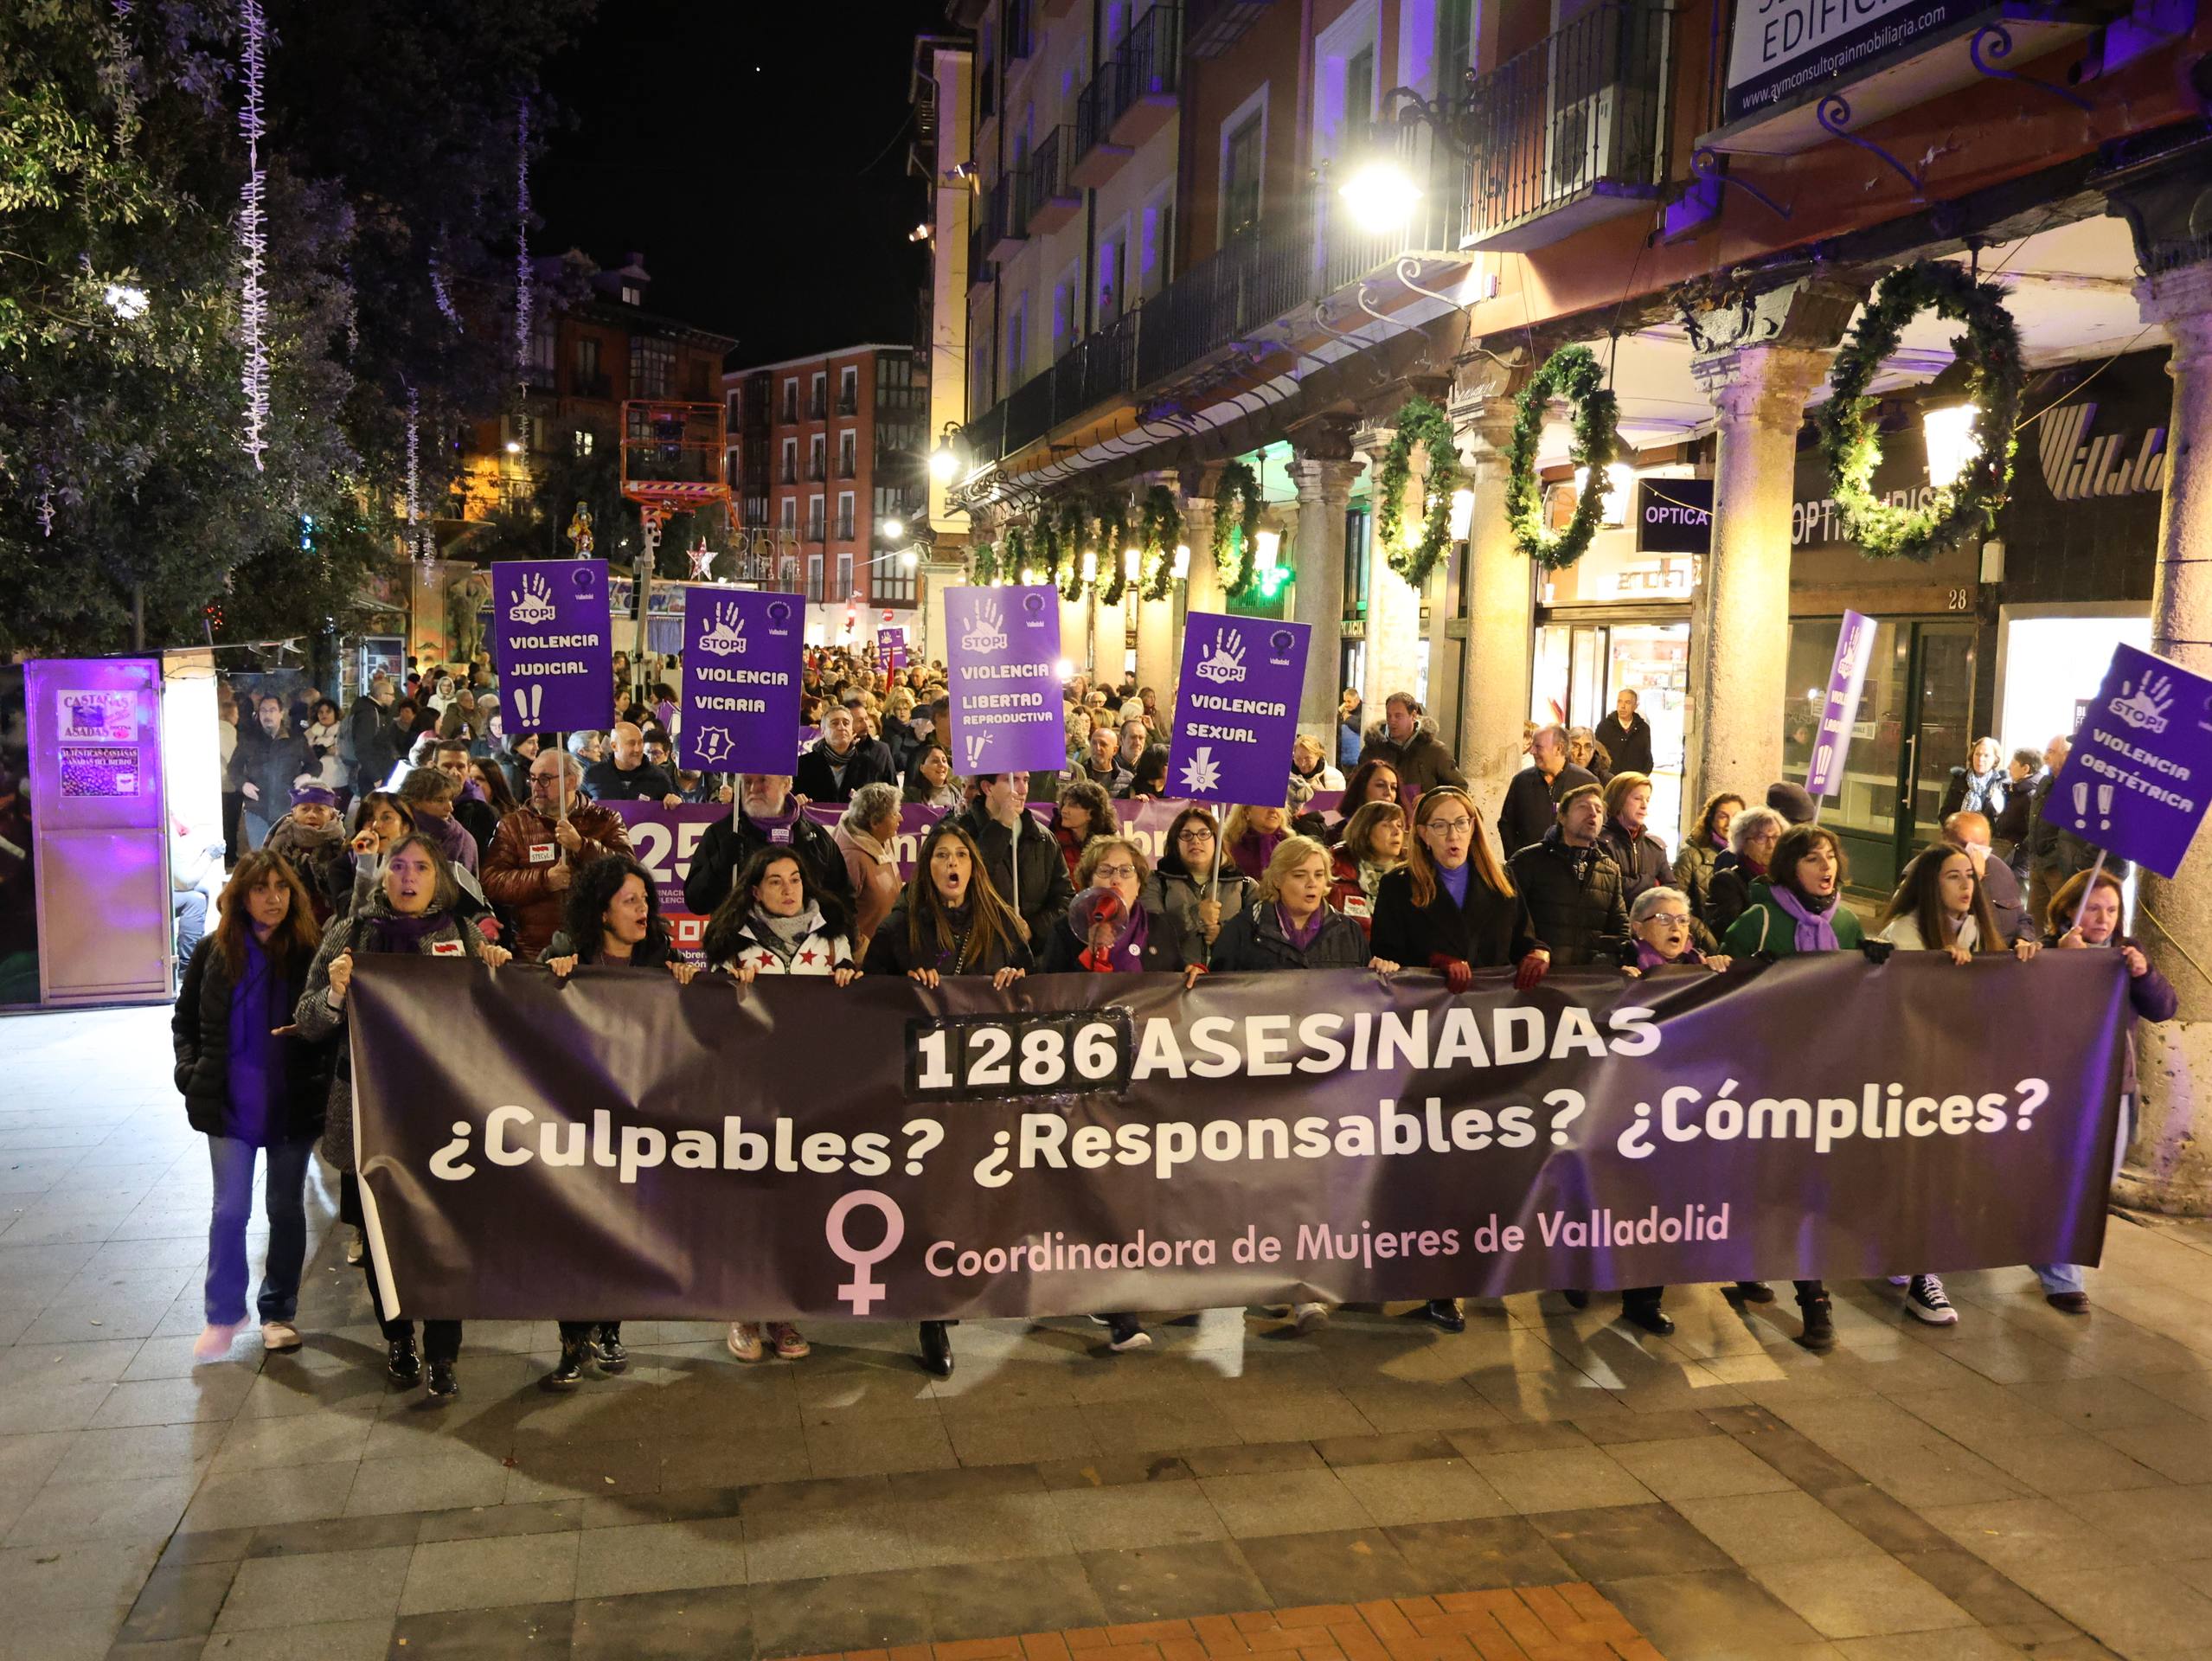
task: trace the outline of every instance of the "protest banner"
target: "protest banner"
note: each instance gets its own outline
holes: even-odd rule
[[[678,757],[680,766],[728,773],[791,773],[798,752],[805,602],[802,596],[694,584],[686,586],[683,695]]]
[[[1186,992],[1176,976],[1032,976],[1005,993],[975,978],[926,991],[905,979],[695,981],[587,966],[562,987],[542,971],[379,954],[356,965],[349,1013],[361,1179],[391,1305],[415,1317],[548,1318],[612,1310],[634,1319],[841,1315],[921,1318],[1435,1297],[1768,1278],[1852,1277],[2099,1259],[2126,1025],[2120,954],[2081,952],[1953,965],[1939,953],[1818,954],[1727,972],[1561,971],[1526,994],[1491,971],[1458,997],[1428,972],[1210,976]]]
[[[1187,619],[1170,747],[1169,778],[1173,788],[1196,800],[1234,805],[1279,805],[1285,801],[1311,626],[1305,624],[1209,613],[1191,613]]]
[[[878,629],[878,667],[892,674],[906,669],[907,661],[905,632],[903,626],[888,626]]]
[[[949,731],[954,769],[963,776],[1016,771],[1055,771],[1067,766],[1065,718],[1061,693],[1058,596],[1050,586],[991,587],[954,587],[945,590]]]
[[[1846,611],[1842,621],[1805,787],[1816,804],[1839,789],[1875,636],[1875,620],[1854,611]]]
[[[2091,844],[2169,877],[2175,875],[2212,800],[2212,683],[2167,659],[2123,643],[2116,648],[2100,689],[2071,746],[2067,765],[2053,783],[2046,813]]]
[[[493,562],[492,647],[505,728],[510,732],[599,729],[607,726],[612,708],[612,636],[606,562],[601,561],[553,560]]]

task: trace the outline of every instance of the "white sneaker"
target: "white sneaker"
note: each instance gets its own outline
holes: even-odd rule
[[[1327,1304],[1317,1301],[1299,1303],[1292,1306],[1292,1315],[1298,1330],[1302,1332],[1310,1332],[1326,1324],[1330,1311]]]
[[[1949,1325],[1958,1323],[1958,1313],[1946,1297],[1939,1276],[1930,1274],[1912,1277],[1905,1301],[1905,1307],[1918,1318],[1931,1324]]]
[[[225,1324],[208,1324],[193,1344],[193,1356],[196,1363],[220,1361],[227,1356],[237,1334],[243,1325],[243,1322]]]
[[[345,1261],[350,1266],[358,1266],[365,1256],[365,1243],[363,1236],[357,1232],[352,1235],[346,1247]]]
[[[261,1331],[265,1350],[272,1352],[288,1352],[301,1349],[303,1341],[300,1333],[291,1322],[272,1320],[263,1323]]]

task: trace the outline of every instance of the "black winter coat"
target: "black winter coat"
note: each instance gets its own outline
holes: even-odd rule
[[[232,986],[228,964],[214,933],[202,938],[188,966],[172,1015],[175,1084],[184,1098],[189,1121],[195,1131],[208,1135],[233,1135],[228,1073]],[[321,1134],[327,1110],[334,1047],[292,1036],[282,1041],[285,1070],[279,1138],[285,1141],[308,1140]],[[288,1022],[309,978],[310,959],[304,954],[285,967],[279,1025]]]
[[[1365,932],[1354,918],[1324,908],[1319,931],[1310,945],[1300,948],[1286,936],[1276,904],[1265,902],[1245,909],[1224,923],[1212,953],[1212,968],[1217,972],[1260,972],[1280,970],[1363,967],[1374,955]]]
[[[956,821],[982,849],[985,870],[1001,901],[1012,907],[1016,900],[1033,946],[1040,946],[1064,917],[1074,897],[1073,882],[1055,837],[1025,810],[1020,823],[1018,885],[1015,883],[1013,833],[992,818],[978,801]]]
[[[400,758],[402,743],[396,721],[388,709],[365,694],[356,700],[346,719],[353,752],[353,775],[357,793],[376,787],[389,773]]]
[[[842,786],[831,768],[826,741],[818,741],[800,757],[794,772],[792,791],[812,802],[848,804],[861,786],[878,782],[897,783],[888,748],[878,741],[858,737],[847,753]]]
[[[1571,788],[1600,782],[1593,773],[1568,761],[1548,783],[1538,769],[1531,766],[1516,772],[1510,782],[1498,818],[1500,850],[1505,859],[1539,841],[1557,822],[1556,804]]]
[[[710,917],[732,890],[736,875],[753,853],[771,844],[769,831],[745,817],[741,810],[735,819],[721,819],[710,824],[696,846],[683,888],[688,910]],[[856,908],[844,858],[829,831],[801,813],[792,821],[789,846],[803,862],[815,887],[837,897],[849,916]]]
[[[1751,904],[1750,886],[1756,875],[1742,864],[1739,856],[1731,850],[1721,853],[1715,861],[1707,888],[1702,921],[1715,938],[1722,937]]]
[[[1517,894],[1500,894],[1483,882],[1478,874],[1471,874],[1465,907],[1456,906],[1440,885],[1427,907],[1414,905],[1411,870],[1403,867],[1386,874],[1377,887],[1369,955],[1409,968],[1427,968],[1437,956],[1464,960],[1475,968],[1510,967],[1546,944],[1536,933],[1525,898]]]
[[[1649,722],[1639,713],[1632,715],[1627,727],[1624,728],[1616,714],[1609,714],[1596,726],[1593,736],[1612,759],[1613,773],[1631,771],[1650,775],[1653,766],[1652,735]]]
[[[1622,871],[1600,845],[1586,850],[1571,849],[1555,826],[1540,842],[1516,853],[1510,863],[1514,883],[1526,898],[1535,924],[1549,945],[1555,967],[1616,963],[1628,937]]]
[[[941,974],[992,975],[1003,967],[1032,970],[1036,960],[1027,944],[1016,939],[1010,941],[1007,951],[989,952],[956,970],[951,965],[959,959],[965,940],[959,940],[949,959],[941,955],[932,929],[925,927],[919,947],[909,944],[908,907],[903,895],[872,937],[863,966],[864,973],[901,977],[918,968],[937,969]]]
[[[1186,934],[1179,920],[1171,913],[1146,910],[1146,936],[1139,960],[1126,972],[1138,972],[1181,973],[1189,964],[1205,960],[1202,942]],[[1089,973],[1079,959],[1089,942],[1074,933],[1065,915],[1054,927],[1046,941],[1038,969],[1043,973]],[[1224,924],[1221,939],[1227,939],[1228,926]]]
[[[1625,827],[1609,818],[1600,833],[1600,844],[1623,873],[1622,898],[1624,905],[1630,905],[1647,888],[1670,886],[1672,875],[1665,845],[1648,831],[1632,838]]]
[[[289,810],[296,777],[317,773],[319,765],[305,740],[287,728],[272,738],[253,720],[243,727],[226,777],[225,789],[239,792],[249,781],[258,788],[259,798],[251,804],[256,813],[272,823]]]
[[[1451,752],[1428,727],[1420,725],[1402,747],[1387,737],[1370,738],[1357,757],[1360,763],[1378,758],[1391,764],[1399,773],[1401,786],[1417,795],[1442,785],[1465,788],[1466,782]]]

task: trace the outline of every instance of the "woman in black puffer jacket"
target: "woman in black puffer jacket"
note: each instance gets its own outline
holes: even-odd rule
[[[330,1050],[292,1034],[293,1014],[316,953],[318,933],[307,889],[283,856],[263,850],[243,857],[218,898],[221,922],[196,948],[171,1016],[176,1081],[193,1128],[208,1138],[215,1183],[204,1297],[206,1326],[193,1349],[196,1362],[221,1360],[246,1319],[247,1240],[257,1157],[266,1157],[266,1203],[270,1231],[258,1305],[265,1350],[285,1352],[300,1347],[295,1318],[306,1241],[304,1190],[307,1165],[325,1118],[330,1073]]]
[[[1358,920],[1331,909],[1327,903],[1334,882],[1333,861],[1327,847],[1316,838],[1295,836],[1278,845],[1255,888],[1251,904],[1224,924],[1213,953],[1212,967],[1217,972],[1375,967],[1387,970],[1398,966],[1376,958]]]

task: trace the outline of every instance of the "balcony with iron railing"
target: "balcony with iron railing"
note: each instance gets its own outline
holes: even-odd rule
[[[1667,97],[1673,13],[1666,3],[1600,4],[1478,81],[1471,104],[1472,197],[1468,212],[1468,245],[1491,251],[1526,251],[1551,245],[1594,223],[1628,214],[1648,213],[1666,183]]]
[[[1120,45],[1078,97],[1072,140],[1070,180],[1079,187],[1095,189],[1108,183],[1130,155],[1165,125],[1176,110],[1180,80],[1182,10],[1175,5],[1155,4],[1132,27]]]
[[[1069,177],[1074,136],[1074,127],[1064,125],[1052,128],[1032,149],[1026,174],[1027,185],[1023,205],[1023,219],[1030,235],[1044,235],[1062,228],[1081,209],[1081,190]]]
[[[1029,234],[1022,218],[1026,192],[1026,169],[1014,169],[1003,175],[991,188],[984,202],[985,247],[988,256],[994,262],[1003,261],[1017,252]]]

